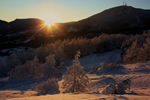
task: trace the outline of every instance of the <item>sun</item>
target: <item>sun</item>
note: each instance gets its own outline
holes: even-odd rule
[[[46,22],[44,24],[48,26],[52,26],[55,22],[56,24],[56,21],[50,20],[43,20]]]
[[[55,23],[59,22],[60,20],[55,16],[51,14],[45,14],[40,17],[40,18],[46,22],[44,24],[50,27],[51,26]]]

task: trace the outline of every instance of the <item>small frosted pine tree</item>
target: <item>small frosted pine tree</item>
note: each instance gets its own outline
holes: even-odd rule
[[[44,75],[46,77],[50,77],[48,78],[52,77],[50,78],[54,77],[58,77],[60,73],[59,70],[54,66],[56,66],[56,62],[55,57],[54,55],[50,55],[46,57],[46,61],[43,65]]]
[[[38,58],[36,57],[38,56],[35,56],[31,63],[30,72],[32,76],[32,72],[33,74],[34,79],[35,78],[39,78],[44,77],[42,71],[41,72],[42,66],[40,63]]]
[[[65,89],[64,93],[77,92],[84,92],[88,91],[88,85],[90,81],[90,80],[86,74],[86,71],[85,73],[84,69],[80,64],[80,62],[78,58],[79,58],[81,53],[80,52],[79,50],[75,56],[75,59],[73,61],[73,65],[67,68],[67,72],[63,75],[63,80],[64,80],[63,84],[63,88]]]

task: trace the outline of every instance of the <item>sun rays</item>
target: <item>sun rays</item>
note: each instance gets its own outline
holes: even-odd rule
[[[55,37],[56,33],[60,30],[59,29],[55,23],[60,22],[60,19],[59,19],[55,16],[51,14],[42,14],[44,15],[38,17],[42,20],[43,20],[43,24],[39,24],[37,27],[37,30],[36,30],[34,35],[39,34],[44,35],[42,36],[46,38],[51,37]]]
[[[49,26],[49,27],[55,23],[58,22],[60,22],[60,19],[59,19],[55,16],[51,14],[47,13],[49,14],[45,14],[40,17],[40,19],[44,20],[45,21],[45,25]]]

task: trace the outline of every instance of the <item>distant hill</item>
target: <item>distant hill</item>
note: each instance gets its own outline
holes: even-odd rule
[[[0,49],[5,49],[10,48],[8,49],[12,48],[11,49],[20,47],[22,48],[37,47],[39,46],[46,41],[46,37],[45,39],[43,32],[44,34],[47,30],[46,29],[47,26],[44,26],[44,21],[40,19],[33,18],[30,18],[26,19],[17,19],[13,21],[8,23],[8,22],[0,20]],[[0,53],[2,54],[1,51]]]
[[[8,23],[9,25],[9,23],[5,21],[1,20],[0,21],[0,34],[4,33],[8,33],[9,27]]]
[[[134,33],[138,33],[139,31],[143,31],[149,29],[150,29],[150,10],[147,10],[136,8],[129,6],[119,6],[117,7],[111,8],[106,10],[102,12],[87,18],[79,21],[70,25],[66,31],[71,32],[85,32],[89,33],[98,32],[103,33],[101,32],[108,33],[120,33],[125,32],[129,34],[133,32]]]
[[[10,27],[11,25],[12,30],[16,31],[20,31],[33,29],[37,28],[37,26],[44,23],[44,21],[39,19],[33,18],[29,18],[31,19],[17,19],[9,23]]]
[[[17,19],[9,23],[5,21],[0,20],[0,34],[4,34],[3,35],[12,33],[12,34],[18,31],[23,31],[31,29],[33,29],[37,28],[37,26],[44,23],[44,21],[39,19],[33,18],[30,18],[26,19]]]

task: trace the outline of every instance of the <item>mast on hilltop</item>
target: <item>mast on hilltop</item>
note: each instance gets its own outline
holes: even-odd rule
[[[124,0],[123,1],[123,6],[127,6],[127,2]]]

